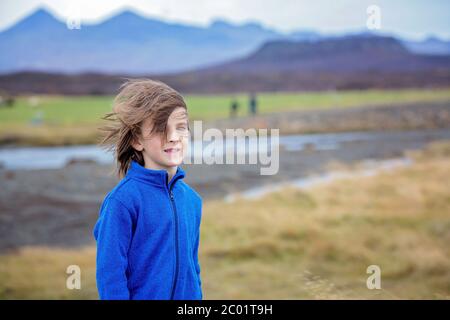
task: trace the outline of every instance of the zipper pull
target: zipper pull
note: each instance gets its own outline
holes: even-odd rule
[[[170,191],[170,197],[172,201],[174,198],[173,193],[174,192]]]

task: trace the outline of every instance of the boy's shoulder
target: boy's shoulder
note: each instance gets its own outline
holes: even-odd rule
[[[117,183],[111,191],[106,194],[104,201],[107,201],[111,199],[114,199],[124,204],[128,203],[130,199],[132,199],[135,194],[136,196],[136,186],[132,179],[128,177],[124,177]]]
[[[195,199],[199,202],[201,203],[202,202],[202,198],[198,192],[191,186],[182,180],[180,182],[180,186]]]

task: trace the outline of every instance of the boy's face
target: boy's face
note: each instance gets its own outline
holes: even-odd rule
[[[181,107],[177,107],[170,115],[167,122],[167,139],[164,138],[162,133],[158,133],[150,134],[152,127],[152,123],[151,119],[147,119],[143,123],[141,132],[143,132],[139,140],[132,145],[137,150],[142,152],[145,163],[145,167],[159,170],[163,169],[172,171],[174,169],[182,163],[188,144],[189,136],[188,121],[188,117],[185,109]]]

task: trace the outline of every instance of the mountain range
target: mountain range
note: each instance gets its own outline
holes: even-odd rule
[[[81,29],[69,29],[65,22],[58,20],[44,9],[40,9],[8,29],[0,33],[0,73],[7,73],[21,71],[37,71],[70,73],[93,72],[138,74],[147,73],[175,72],[213,64],[229,60],[249,53],[267,40],[285,38],[286,36],[255,23],[249,23],[241,25],[234,25],[222,20],[216,20],[206,27],[193,26],[166,22],[141,16],[131,11],[124,11],[98,24],[81,24]],[[301,38],[301,33],[293,33],[291,38]]]
[[[15,94],[43,93],[50,94],[114,94],[126,77],[143,76],[162,80],[182,92],[203,93],[361,89],[376,88],[450,87],[450,57],[448,43],[436,38],[430,38],[420,42],[404,40],[397,37],[371,33],[358,33],[329,36],[306,30],[283,34],[255,23],[236,25],[218,19],[206,27],[177,24],[142,17],[131,11],[124,11],[100,23],[81,26],[80,30],[73,30],[42,9],[0,33],[0,90]]]
[[[162,74],[175,73],[213,66],[250,55],[261,48],[267,55],[276,42],[302,41],[309,43],[331,38],[313,31],[301,30],[285,34],[257,23],[233,24],[223,20],[216,20],[205,27],[163,21],[142,16],[130,10],[123,11],[97,24],[82,24],[80,29],[69,29],[65,21],[60,21],[45,9],[39,9],[33,13],[0,33],[0,74],[27,71],[32,71],[75,74],[89,72],[112,74]],[[399,40],[412,53],[445,55],[450,53],[450,43],[436,38],[432,38],[419,42]]]

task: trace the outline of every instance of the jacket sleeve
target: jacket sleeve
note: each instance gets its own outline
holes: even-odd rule
[[[199,224],[197,230],[197,234],[194,246],[194,257],[193,257],[196,270],[198,277],[199,285],[201,289],[202,282],[201,281],[200,272],[201,270],[198,258],[198,251],[200,239],[200,229],[201,221],[202,209],[202,205],[200,205],[200,219]],[[202,293],[202,297],[203,299],[203,295]]]
[[[128,250],[131,242],[133,225],[130,213],[121,202],[113,198],[106,198],[101,208],[99,218],[94,229],[94,235],[97,242],[96,277],[98,290],[100,299],[105,300],[128,300],[130,296],[128,285],[127,273],[128,263]]]

